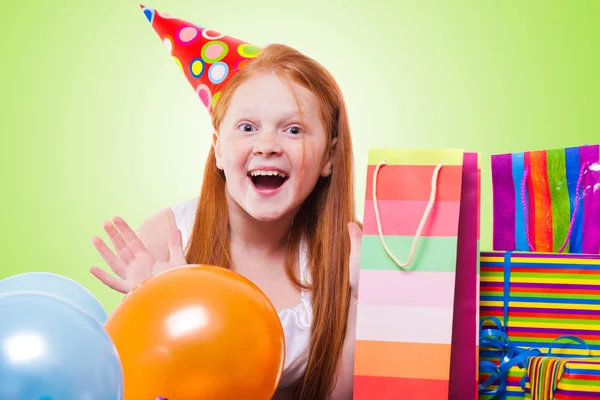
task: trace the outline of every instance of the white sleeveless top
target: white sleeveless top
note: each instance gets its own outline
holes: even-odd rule
[[[308,347],[310,336],[310,330],[313,317],[311,302],[311,293],[302,289],[300,302],[295,307],[281,310],[278,314],[283,327],[285,336],[286,354],[284,369],[279,388],[283,388],[292,384],[302,377],[306,367],[308,358]],[[186,248],[192,232],[198,204],[198,197],[188,201],[183,202],[171,208],[174,214],[177,228],[181,230],[184,250]],[[306,245],[300,247],[299,261],[301,278],[307,283],[310,279],[307,264]]]

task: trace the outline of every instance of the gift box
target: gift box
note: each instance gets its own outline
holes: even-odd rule
[[[591,400],[600,398],[600,358],[568,358],[549,356],[537,356],[530,358],[527,365],[526,374],[530,389],[530,396],[532,400]]]

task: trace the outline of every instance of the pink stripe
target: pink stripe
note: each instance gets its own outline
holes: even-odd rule
[[[452,344],[453,307],[414,307],[392,306],[379,306],[359,304],[357,309],[356,340],[362,340],[392,342]]]
[[[376,270],[360,270],[360,276],[359,295],[358,300],[360,304],[367,305],[398,306],[443,307],[454,307],[454,286],[455,272],[407,272]]]
[[[385,235],[414,236],[423,216],[428,203],[427,201],[409,201],[387,200],[378,200],[377,202],[383,233]],[[452,201],[442,201],[434,204],[429,215],[422,234],[424,236],[457,236],[460,203]],[[373,200],[365,200],[365,212],[363,230],[363,234],[372,235],[378,235],[377,224],[375,216],[374,205]]]

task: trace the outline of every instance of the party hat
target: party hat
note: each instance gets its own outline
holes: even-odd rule
[[[143,12],[174,60],[178,65],[208,111],[212,115],[215,105],[219,98],[223,88],[231,78],[251,61],[262,53],[263,48],[223,34],[219,32],[181,19],[176,18],[152,8],[140,5]]]

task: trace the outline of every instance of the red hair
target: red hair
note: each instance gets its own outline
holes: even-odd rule
[[[344,340],[346,334],[347,318],[351,294],[349,280],[349,263],[350,245],[347,224],[355,219],[353,156],[348,117],[341,91],[332,75],[321,65],[312,59],[285,45],[275,44],[266,47],[260,56],[251,62],[241,71],[234,75],[224,88],[214,110],[212,121],[217,132],[235,89],[247,79],[262,73],[275,73],[278,77],[305,87],[315,94],[320,103],[322,121],[328,136],[327,148],[333,148],[333,165],[331,177],[320,177],[314,189],[300,208],[289,232],[289,256],[286,270],[289,277],[299,287],[303,287],[292,271],[292,264],[297,256],[301,238],[307,237],[309,255],[308,266],[313,280],[308,288],[312,293],[313,320],[307,369],[302,380],[297,385],[294,398],[301,400],[313,400],[326,399],[334,388]],[[225,175],[216,167],[215,150],[211,149],[205,166],[203,184],[199,199],[199,207],[187,251],[187,262],[191,264],[209,264],[227,267],[231,264],[229,244],[228,213],[225,197]],[[332,138],[338,138],[335,147],[330,147]]]

